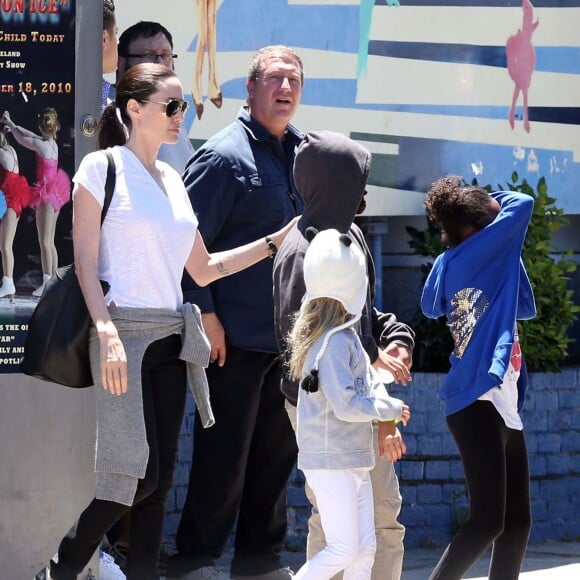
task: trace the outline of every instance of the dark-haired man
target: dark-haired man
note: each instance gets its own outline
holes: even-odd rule
[[[216,424],[209,430],[195,424],[193,460],[188,492],[176,538],[179,555],[174,561],[176,575],[188,580],[218,577],[215,561],[222,554],[232,530],[236,526],[235,551],[231,566],[231,578],[288,579],[292,573],[281,566],[279,556],[286,532],[286,484],[295,461],[296,447],[294,435],[284,408],[284,398],[280,391],[280,372],[275,334],[272,288],[272,261],[268,260],[232,276],[232,283],[224,283],[225,278],[205,288],[196,287],[190,279],[184,279],[184,298],[201,307],[204,326],[211,343],[211,362],[207,372]],[[200,230],[210,252],[246,243],[286,224],[302,211],[302,200],[293,183],[292,170],[295,148],[303,136],[290,123],[300,101],[303,81],[302,60],[292,49],[282,46],[269,46],[260,50],[252,60],[246,84],[248,106],[241,109],[235,121],[207,141],[187,164],[184,180],[200,223]]]
[[[146,62],[161,64],[173,70],[174,62],[178,55],[174,53],[173,38],[170,32],[160,23],[151,21],[140,21],[126,29],[119,38],[117,73],[117,82],[130,67]],[[186,163],[194,151],[183,124],[180,129],[179,139],[176,144],[163,144],[159,151],[158,159],[166,162],[176,170],[181,173],[184,169]]]

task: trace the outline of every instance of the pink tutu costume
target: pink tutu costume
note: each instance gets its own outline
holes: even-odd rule
[[[30,187],[25,177],[17,173],[0,168],[0,188],[4,193],[6,200],[7,207],[13,209],[17,217],[20,217],[23,209],[29,206],[30,202]]]
[[[58,160],[54,159],[47,159],[37,155],[36,158],[36,167],[37,183],[31,189],[30,207],[36,208],[43,203],[49,203],[57,213],[64,204],[70,200],[71,194],[71,180],[64,170],[58,168]]]

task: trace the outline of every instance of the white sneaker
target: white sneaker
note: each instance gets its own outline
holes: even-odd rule
[[[113,556],[101,550],[99,558],[99,580],[126,580],[126,576],[115,562]]]
[[[288,580],[294,577],[294,572],[288,567],[282,567],[265,573],[252,575],[244,575],[232,576],[232,580]]]

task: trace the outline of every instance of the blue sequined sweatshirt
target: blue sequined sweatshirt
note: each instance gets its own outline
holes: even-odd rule
[[[501,385],[510,360],[516,319],[529,319],[535,316],[536,310],[533,292],[521,258],[521,252],[533,208],[533,197],[515,192],[498,192],[491,194],[500,204],[500,212],[489,225],[437,257],[423,289],[421,307],[426,316],[436,318],[445,315],[454,341],[454,349],[450,357],[451,368],[440,389],[440,397],[444,401],[446,415],[452,414],[468,406],[490,389]],[[524,397],[520,391],[520,401]]]

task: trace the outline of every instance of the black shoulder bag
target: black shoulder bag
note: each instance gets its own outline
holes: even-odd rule
[[[94,384],[90,368],[89,351],[89,337],[90,317],[73,264],[58,269],[56,273],[47,283],[43,293],[31,316],[24,348],[24,356],[20,363],[20,370],[25,374],[44,380],[76,388],[90,387]],[[116,174],[114,159],[109,151],[105,151],[108,163],[105,187],[105,196],[101,216],[101,227],[105,218],[113,196]],[[109,284],[101,281],[104,293],[108,292]]]

